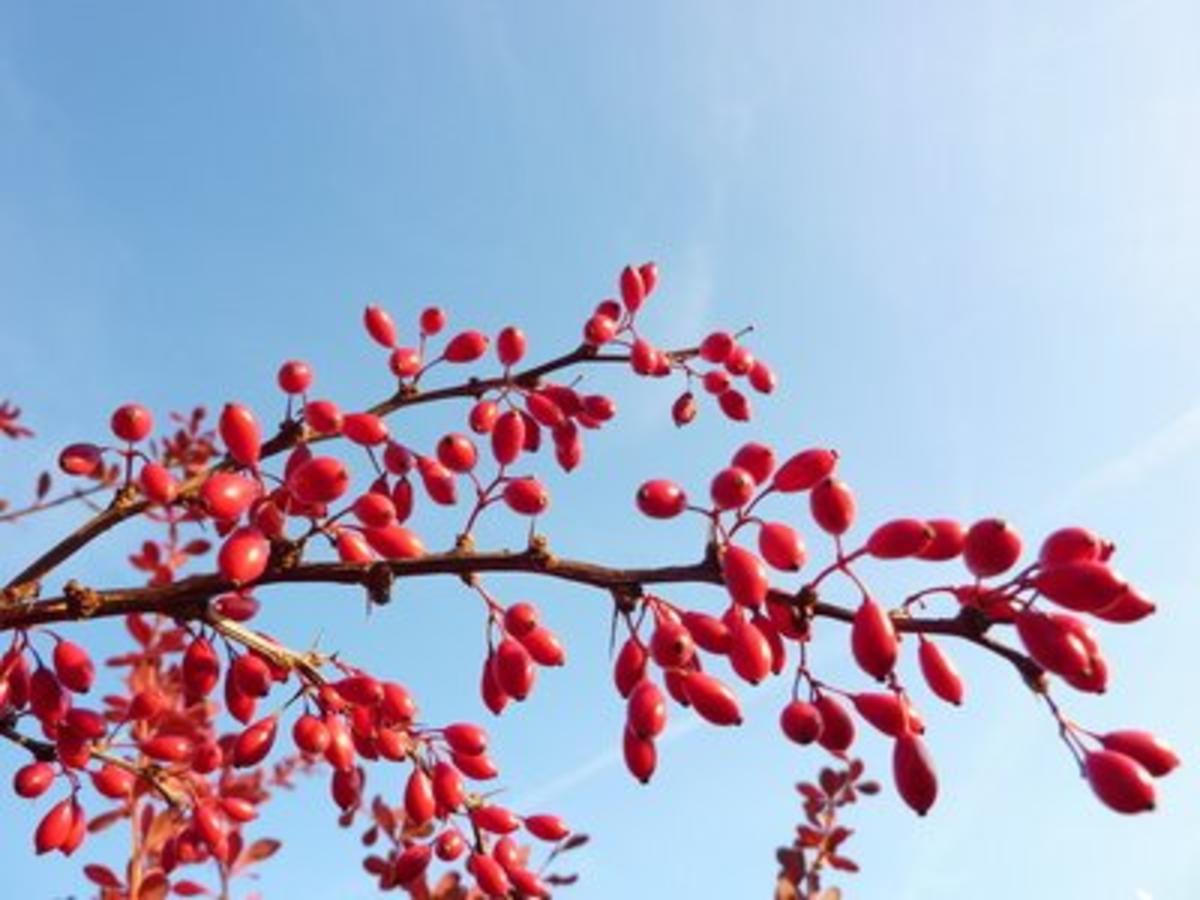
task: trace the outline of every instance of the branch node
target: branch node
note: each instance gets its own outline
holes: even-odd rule
[[[100,596],[96,591],[81,584],[73,579],[64,584],[63,593],[67,600],[73,617],[83,619],[92,617],[103,605]]]
[[[391,593],[395,578],[393,572],[386,562],[377,562],[367,570],[364,581],[367,591],[368,600],[371,604],[383,606],[391,602]]]

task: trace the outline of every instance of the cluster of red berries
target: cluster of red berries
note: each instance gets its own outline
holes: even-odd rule
[[[658,285],[658,269],[647,262],[620,272],[616,297],[601,301],[583,324],[582,343],[564,356],[522,370],[530,345],[522,329],[448,331],[449,317],[437,306],[419,312],[414,340],[405,342],[387,309],[371,304],[362,315],[366,334],[384,351],[396,392],[375,406],[351,411],[313,393],[315,370],[301,359],[282,363],[275,380],[286,397],[285,419],[275,436],[265,435],[255,412],[241,402],[226,403],[212,432],[199,409],[156,438],[152,414],[138,403],[123,404],[110,417],[115,443],[73,443],[59,454],[61,471],[119,487],[107,516],[141,515],[164,529],[129,558],[153,588],[173,583],[181,569],[216,547],[214,575],[191,582],[214,586],[201,605],[126,619],[135,649],[107,662],[126,671],[125,693],[106,696],[99,710],[74,705],[96,676],[86,651],[57,634],[20,627],[0,663],[0,735],[24,744],[36,757],[14,777],[16,793],[33,799],[64,783],[70,793],[45,813],[34,835],[37,852],[73,853],[88,831],[127,817],[141,829],[126,880],[93,865],[86,875],[117,897],[134,897],[148,885],[187,896],[205,891],[179,869],[214,861],[225,879],[271,854],[269,842],[247,843],[242,834],[275,787],[289,784],[294,773],[326,770],[342,826],[366,815],[371,852],[364,865],[381,887],[423,896],[432,861],[463,865],[486,897],[547,897],[556,879],[535,874],[517,832],[554,844],[552,858],[577,840],[554,815],[519,816],[466,787],[497,776],[482,728],[465,722],[436,728],[418,720],[416,704],[404,687],[317,653],[298,653],[247,625],[260,609],[254,591],[310,560],[316,543],[369,586],[406,568],[381,562],[459,563],[452,571],[483,598],[488,623],[480,696],[494,715],[531,695],[540,667],[562,667],[566,651],[530,602],[499,603],[470,568],[475,524],[494,505],[532,520],[549,509],[550,493],[531,467],[545,443],[563,472],[583,462],[585,432],[602,428],[617,415],[614,399],[553,378],[561,370],[591,361],[625,361],[639,377],[685,377],[688,386],[670,408],[676,426],[697,415],[696,381],[732,422],[751,418],[748,390],[769,395],[776,387],[775,373],[731,332],[714,330],[695,347],[665,351],[639,331],[638,315]],[[750,441],[711,479],[706,502],[692,504],[682,486],[663,478],[645,482],[635,494],[638,510],[658,520],[695,512],[707,522],[709,554],[697,580],[721,586],[729,601],[717,614],[686,608],[625,583],[612,588],[625,633],[612,675],[627,708],[622,748],[629,771],[644,783],[654,774],[669,698],[719,727],[742,723],[738,697],[711,669],[722,658],[736,677],[752,686],[784,673],[796,653],[792,697],[779,716],[785,736],[846,758],[860,720],[891,740],[894,782],[906,803],[922,815],[935,803],[938,785],[919,710],[896,674],[903,633],[916,632],[919,668],[934,697],[962,704],[965,686],[944,648],[921,632],[915,612],[945,597],[959,609],[957,635],[1010,657],[1052,710],[1064,739],[1101,801],[1124,813],[1153,807],[1153,783],[1179,764],[1172,750],[1144,731],[1093,734],[1065,718],[1047,694],[1046,672],[1083,691],[1103,692],[1109,669],[1086,617],[1110,623],[1134,623],[1155,607],[1112,568],[1113,546],[1083,528],[1064,528],[1045,539],[1035,562],[1018,569],[1023,541],[1003,520],[897,519],[880,524],[856,549],[846,543],[857,516],[856,496],[839,476],[837,452],[811,447],[780,462],[771,446]],[[860,563],[902,559],[939,563],[961,560],[971,577],[917,592],[888,608],[866,585]],[[834,686],[811,671],[807,653],[817,615],[847,619],[850,657],[879,686],[859,692]],[[848,867],[830,809],[862,786],[861,766],[853,762],[841,775],[831,772],[812,797],[814,831],[799,846],[834,867]],[[467,402],[462,430],[445,432],[427,449],[399,441],[390,432],[386,415],[408,404],[457,398]],[[832,539],[834,559],[811,577],[802,577],[810,552],[797,524],[763,517],[758,505],[772,494],[806,495],[811,524]],[[466,509],[454,552],[432,561],[413,521],[421,503]],[[401,804],[366,798],[366,762],[409,765]],[[430,370],[483,362],[493,352],[501,374],[427,391]],[[844,578],[861,596],[854,611],[822,604],[820,590],[830,578]],[[79,799],[84,772],[113,807],[89,822]],[[291,724],[292,749],[270,765],[285,708],[303,706]],[[44,664],[33,643],[41,634],[53,641],[52,665]],[[348,452],[365,459],[368,483],[356,483]],[[532,530],[528,558],[550,565]],[[71,602],[84,609],[90,593],[75,584]],[[185,534],[185,526],[212,529],[218,540]],[[36,577],[18,595],[36,602]],[[291,698],[264,709],[285,684]],[[36,721],[44,741],[17,728]],[[1017,638],[1007,644],[992,635],[1007,627]],[[164,826],[155,811],[175,806]],[[222,708],[237,726],[222,728]]]
[[[910,807],[923,815],[937,799],[937,776],[923,737],[925,723],[895,673],[903,623],[940,593],[975,611],[979,635],[990,626],[1011,623],[1032,662],[1082,691],[1103,692],[1109,671],[1096,638],[1078,612],[1112,623],[1131,623],[1154,612],[1154,605],[1109,566],[1114,547],[1083,527],[1057,530],[1043,542],[1037,561],[1005,580],[988,582],[1013,571],[1021,556],[1022,542],[1015,529],[1000,519],[983,519],[967,527],[951,519],[896,518],[874,529],[860,548],[848,551],[843,543],[857,516],[854,492],[836,475],[837,452],[822,448],[803,449],[777,466],[774,451],[762,443],[747,443],[711,481],[708,506],[691,506],[684,488],[664,478],[645,482],[635,496],[637,507],[650,518],[670,519],[690,510],[706,518],[729,604],[719,619],[698,611],[679,611],[659,598],[642,599],[656,624],[651,645],[676,648],[678,654],[650,654],[667,671],[666,683],[677,703],[697,705],[686,688],[699,669],[694,647],[727,657],[733,672],[752,685],[785,669],[787,640],[800,646],[793,699],[782,711],[779,724],[787,737],[799,744],[817,743],[835,755],[845,755],[856,737],[854,714],[893,741],[893,772],[898,792]],[[1160,741],[1145,733],[1126,731],[1097,737],[1062,718],[1054,706],[1066,739],[1100,800],[1120,812],[1139,812],[1155,806],[1150,776],[1164,776],[1178,760]],[[862,595],[850,624],[850,653],[860,669],[888,689],[868,692],[841,691],[816,678],[807,666],[805,650],[820,585],[834,573],[846,577]],[[645,781],[654,767],[651,740],[666,722],[662,696],[653,685],[637,688],[647,657],[631,621],[631,635],[617,661],[617,688],[631,700],[626,758],[634,775]],[[941,562],[960,559],[974,579],[970,584],[937,586],[918,592],[890,612],[874,597],[854,565],[863,558],[885,561],[906,559]],[[812,522],[835,541],[836,558],[822,572],[789,591],[774,587],[769,572],[796,573],[806,563],[807,548],[798,530],[787,523],[767,520],[757,513],[758,504],[770,495],[807,492]],[[962,679],[940,644],[918,633],[918,664],[931,693],[950,704],[961,704],[965,692]],[[734,541],[745,528],[757,533],[754,549]],[[1089,750],[1081,739],[1095,737],[1101,749]],[[799,695],[803,684],[810,689],[806,700]]]

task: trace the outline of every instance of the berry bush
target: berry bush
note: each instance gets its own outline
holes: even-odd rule
[[[75,855],[91,834],[125,821],[130,840],[126,856],[82,869],[102,900],[231,895],[233,880],[270,858],[280,845],[259,831],[273,793],[305,776],[328,781],[331,820],[363,828],[364,870],[379,886],[418,898],[545,897],[575,880],[554,867],[588,839],[549,810],[509,810],[493,794],[500,770],[482,725],[428,718],[395,672],[370,672],[335,653],[293,648],[255,626],[257,611],[291,583],[357,586],[372,605],[387,604],[398,579],[448,575],[477,597],[488,635],[478,662],[481,712],[497,716],[533,695],[541,669],[563,667],[567,654],[548,616],[529,602],[501,598],[493,574],[515,573],[591,586],[612,602],[614,691],[627,712],[620,744],[631,777],[650,783],[672,706],[722,729],[743,722],[736,685],[790,678],[792,699],[778,712],[781,738],[828,755],[830,764],[799,786],[805,820],[780,851],[777,897],[829,897],[828,874],[854,871],[841,812],[881,787],[851,755],[859,728],[873,729],[892,741],[891,779],[897,794],[919,816],[936,804],[940,787],[919,704],[967,701],[952,655],[970,650],[1000,657],[1045,706],[1051,728],[1100,802],[1122,815],[1153,810],[1157,780],[1178,766],[1174,751],[1146,730],[1091,730],[1068,717],[1057,699],[1059,689],[1103,693],[1109,669],[1095,629],[1133,625],[1156,607],[1113,567],[1114,545],[1082,526],[1046,534],[1030,555],[1018,530],[1005,520],[903,517],[858,528],[855,494],[839,474],[836,450],[732,438],[736,451],[705,487],[653,476],[640,485],[627,511],[655,520],[689,516],[696,520],[696,560],[629,569],[560,554],[536,525],[551,503],[544,468],[580,469],[588,432],[617,424],[617,400],[582,390],[584,369],[600,365],[625,367],[635,379],[676,380],[683,388],[668,410],[675,427],[685,427],[703,412],[745,431],[755,399],[773,393],[777,376],[741,333],[714,331],[688,347],[662,348],[639,328],[638,313],[657,290],[658,269],[649,262],[620,272],[616,298],[599,302],[566,352],[533,363],[523,330],[456,330],[440,307],[419,312],[407,342],[387,309],[368,305],[362,325],[396,384],[389,397],[348,408],[320,396],[315,366],[297,358],[278,367],[281,421],[231,400],[212,422],[203,409],[172,415],[166,427],[139,402],[112,411],[108,433],[80,426],[80,441],[59,450],[60,476],[39,475],[29,505],[0,507],[0,521],[16,525],[44,510],[73,503],[86,510],[78,527],[31,560],[10,561],[0,609],[0,735],[29,756],[12,775],[12,791],[29,801],[26,829],[36,854]],[[106,538],[121,547],[118,527],[137,519],[155,533],[128,556],[139,584],[99,586],[71,576],[78,552]],[[434,403],[458,409],[462,425],[427,447],[394,438],[393,417]],[[840,642],[861,672],[861,685],[833,684],[809,665],[817,620],[830,620],[818,639]],[[930,587],[888,602],[868,586],[868,566],[903,564],[929,572]],[[87,646],[85,622],[122,619],[129,645],[99,666]],[[421,517],[438,506],[462,513],[453,547],[427,547]],[[477,525],[485,516],[510,520],[515,549],[477,546]],[[707,608],[685,608],[667,596],[683,583],[710,587]],[[0,405],[0,437],[31,439],[18,407]],[[902,684],[895,666],[902,653],[914,654],[925,685]],[[400,796],[370,788],[384,767],[400,771]],[[825,588],[842,580],[857,599],[850,607],[827,602]]]

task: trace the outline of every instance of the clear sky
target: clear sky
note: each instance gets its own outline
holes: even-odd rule
[[[359,331],[361,305],[379,298],[409,330],[419,306],[436,299],[463,325],[526,324],[535,353],[562,350],[625,261],[656,258],[663,272],[646,327],[665,342],[685,341],[716,325],[758,325],[753,346],[776,366],[783,386],[747,427],[720,426],[715,417],[677,434],[666,417],[675,388],[603,374],[623,408],[619,423],[589,442],[587,464],[571,479],[550,475],[557,505],[545,524],[560,551],[617,563],[692,558],[702,535],[688,524],[649,524],[632,515],[632,490],[643,477],[668,473],[699,489],[742,438],[770,439],[784,452],[820,442],[840,448],[866,524],[897,514],[1006,515],[1032,540],[1058,524],[1089,523],[1118,541],[1120,567],[1160,601],[1160,614],[1132,629],[1101,628],[1116,675],[1108,697],[1066,699],[1085,724],[1157,728],[1185,753],[1185,767],[1162,785],[1161,811],[1132,821],[1107,813],[1079,781],[1045,714],[999,661],[956,650],[971,691],[962,711],[925,704],[943,798],[919,821],[888,791],[858,812],[852,896],[921,900],[973,897],[1186,898],[1200,896],[1196,702],[1200,501],[1200,9],[1190,2],[601,4],[52,4],[0,3],[0,393],[20,400],[41,441],[5,451],[4,494],[17,497],[65,441],[102,435],[110,408],[133,397],[165,411],[235,397],[272,411],[274,366],[291,355],[312,360],[324,391],[351,406],[383,395],[388,376]],[[575,858],[583,879],[569,897],[765,897],[800,807],[791,785],[825,760],[785,744],[774,726],[784,680],[741,692],[750,720],[736,733],[694,727],[676,711],[653,786],[635,786],[617,760],[623,709],[608,683],[606,602],[587,591],[510,580],[495,583],[507,598],[534,597],[569,646],[570,667],[544,676],[532,700],[493,726],[513,804],[555,809],[596,839]],[[478,716],[479,608],[450,581],[409,586],[365,627],[357,591],[265,592],[265,624],[300,645],[313,640],[410,683],[435,721]],[[287,842],[259,882],[267,897],[368,898],[355,834],[337,831],[322,782],[274,804],[267,826]],[[47,899],[86,891],[75,862],[31,858],[26,846],[37,813],[0,791],[4,895]],[[127,583],[131,528],[66,572],[94,583]],[[4,531],[1,555],[8,570],[74,521],[75,512]],[[829,678],[855,683],[841,628],[822,627],[817,661]],[[425,442],[462,412],[396,427]],[[887,745],[869,734],[860,745],[868,765],[886,775]],[[893,599],[912,579],[872,569],[876,589]],[[679,591],[676,600],[717,606],[714,593]],[[109,841],[95,841],[79,861],[103,858]],[[496,543],[519,541],[517,528],[487,532]],[[775,509],[805,525],[797,505]],[[0,747],[6,772],[19,756]]]

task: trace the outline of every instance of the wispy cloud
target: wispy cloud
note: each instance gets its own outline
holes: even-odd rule
[[[1145,439],[1125,452],[1102,464],[1073,484],[1055,501],[1054,506],[1070,506],[1099,495],[1114,491],[1127,490],[1138,485],[1153,473],[1180,458],[1200,448],[1200,401],[1196,403]]]

